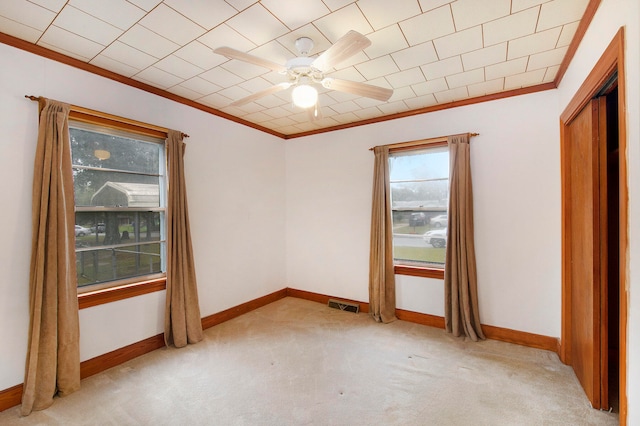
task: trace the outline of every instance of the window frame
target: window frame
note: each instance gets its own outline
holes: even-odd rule
[[[166,272],[152,277],[146,276],[141,279],[132,278],[108,287],[99,286],[99,288],[88,286],[83,289],[76,286],[78,297],[79,310],[90,307],[113,302],[166,289]],[[69,120],[114,129],[165,140],[168,138],[168,129],[126,118],[72,105],[70,109]],[[168,191],[168,180],[167,178],[166,190]],[[166,160],[166,143],[165,145],[165,162]]]
[[[445,267],[440,268],[431,265],[427,266],[422,266],[406,264],[396,264],[394,261],[394,273],[397,275],[413,276],[425,278],[444,279]],[[389,155],[397,153],[425,149],[443,147],[448,147],[448,138],[444,137],[426,139],[400,143],[389,146]]]

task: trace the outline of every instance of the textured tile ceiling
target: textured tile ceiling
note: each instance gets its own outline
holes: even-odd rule
[[[285,135],[291,135],[395,114],[553,81],[589,0],[225,0],[1,0],[0,5],[0,32],[161,89]],[[264,67],[215,54],[212,50],[225,46],[280,64],[298,55],[294,42],[300,37],[310,37],[315,44],[309,56],[317,56],[351,30],[365,34],[372,42],[370,46],[341,62],[327,72],[327,76],[394,89],[393,96],[386,102],[318,87],[321,118],[312,121],[307,111],[292,105],[290,89],[265,96],[241,106],[229,106],[232,102],[287,80],[286,76]]]

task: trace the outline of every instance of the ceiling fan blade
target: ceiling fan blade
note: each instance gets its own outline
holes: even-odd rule
[[[231,47],[223,47],[215,48],[214,53],[216,53],[225,56],[231,59],[235,59],[249,63],[267,68],[277,72],[283,73],[287,70],[285,66],[244,52],[230,48]]]
[[[321,81],[324,88],[339,91],[383,101],[387,101],[394,94],[392,89],[385,88],[364,83],[327,77]]]
[[[323,72],[327,71],[339,63],[371,45],[371,41],[365,36],[355,31],[351,30],[337,41],[317,58],[313,62],[311,66],[316,69]]]
[[[279,84],[278,84],[264,90],[260,91],[248,96],[235,101],[229,105],[231,106],[241,106],[247,104],[265,96],[276,93],[280,91],[288,89],[293,83],[284,82]]]

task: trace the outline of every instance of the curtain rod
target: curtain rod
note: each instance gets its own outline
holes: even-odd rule
[[[413,141],[386,145],[387,146],[390,148],[397,148],[414,146],[421,145],[428,143],[439,142],[443,142],[447,140],[447,136],[438,137]],[[478,133],[468,133],[469,137],[474,137],[481,135]],[[373,151],[375,147],[371,147],[373,148],[369,148],[370,151]]]
[[[140,127],[161,132],[168,133],[169,129],[163,127],[152,125],[129,119],[127,119],[113,115],[90,109],[73,105],[70,105],[72,111],[73,111],[90,115],[97,117],[104,118],[125,123],[134,125]],[[31,95],[25,95],[25,98],[29,99],[33,101],[39,101],[40,97],[35,96]],[[189,138],[189,135],[181,132],[182,138]]]

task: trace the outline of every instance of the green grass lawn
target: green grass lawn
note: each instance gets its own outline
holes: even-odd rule
[[[116,252],[116,265],[115,278],[113,268],[111,250],[98,249],[94,251],[79,253],[77,255],[77,276],[78,286],[88,285],[101,282],[147,274],[161,271],[160,256],[149,256],[146,254],[159,254],[160,250],[160,244],[140,245],[139,248],[140,254],[125,252]],[[122,247],[118,250],[135,251],[135,246]],[[139,264],[135,260],[139,256]]]
[[[445,260],[446,248],[420,247],[394,247],[394,258],[397,259],[413,261],[444,264]]]

